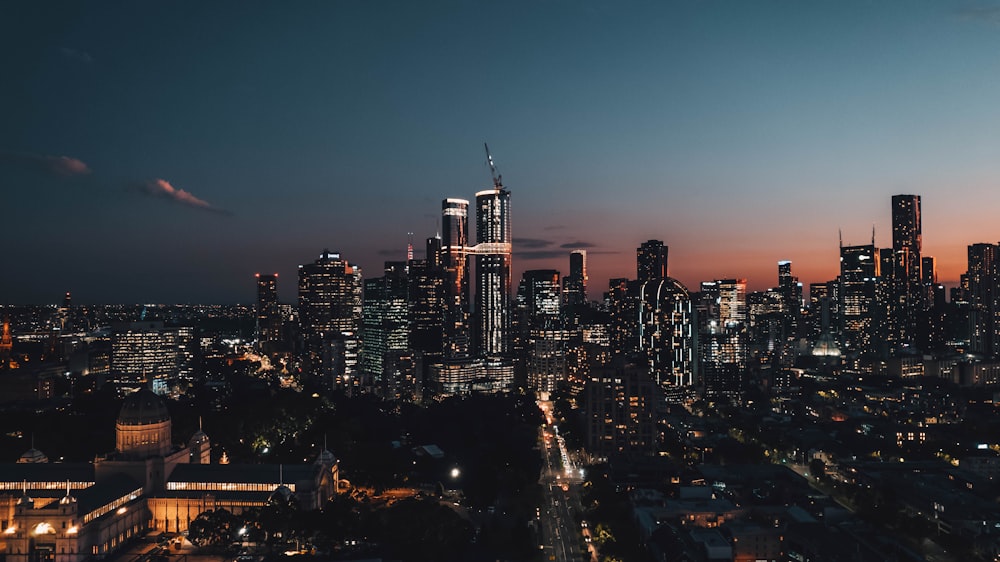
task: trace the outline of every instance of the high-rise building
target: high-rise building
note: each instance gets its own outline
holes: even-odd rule
[[[500,358],[510,356],[511,296],[511,242],[510,193],[496,180],[494,188],[476,193],[476,227],[477,241],[475,257],[476,339],[478,357],[485,358]]]
[[[786,318],[786,338],[796,339],[802,307],[802,285],[797,277],[791,274],[791,261],[783,260],[778,262],[778,289],[782,296],[784,303]]]
[[[587,285],[586,250],[575,250],[570,253],[569,274],[563,278],[563,303],[569,306],[582,305],[587,303]]]
[[[564,380],[566,371],[566,348],[569,337],[569,333],[562,324],[560,313],[560,293],[559,272],[555,270],[529,270],[524,272],[517,294],[518,330],[517,339],[522,347],[529,387],[541,393],[546,393],[555,390],[557,383]]]
[[[617,358],[612,364],[595,370],[584,387],[583,408],[585,419],[585,439],[588,450],[601,455],[652,456],[658,449],[656,425],[656,407],[659,395],[657,388],[644,365],[627,363],[623,358]]]
[[[361,268],[342,258],[340,253],[324,250],[315,262],[298,266],[300,326],[311,368],[333,387],[352,383],[356,380],[363,296],[363,285]]]
[[[381,388],[386,375],[384,367],[387,360],[409,350],[408,285],[406,262],[389,261],[385,263],[384,276],[365,280],[364,303],[362,315],[362,371],[368,376],[375,387]]]
[[[113,326],[111,339],[110,380],[125,388],[137,388],[149,385],[158,394],[166,394],[171,383],[181,380],[192,379],[194,375],[194,328],[187,326],[168,327],[161,321],[145,321],[141,322],[120,323]]]
[[[410,348],[421,356],[422,364],[426,366],[441,361],[443,356],[445,319],[447,312],[446,273],[441,264],[441,255],[442,241],[440,237],[427,238],[426,247],[426,258],[422,260],[411,260],[408,264],[408,312]]]
[[[835,279],[824,283],[810,283],[809,288],[809,301],[807,317],[808,334],[813,342],[823,334],[829,334],[833,335],[839,333],[839,322],[838,318],[839,304],[839,285]]]
[[[967,273],[968,285],[968,309],[970,344],[971,351],[993,357],[1000,352],[1000,300],[1000,276],[997,271],[1000,267],[1000,245],[980,243],[968,246],[968,269]]]
[[[610,318],[610,331],[609,336],[612,355],[629,355],[639,351],[638,301],[640,282],[621,278],[614,278],[609,280],[609,290],[606,296],[606,300]]]
[[[658,240],[650,240],[641,244],[637,249],[637,279],[640,283],[652,280],[666,278],[668,275],[668,247],[664,245],[662,241]]]
[[[888,327],[886,337],[890,347],[894,349],[915,344],[918,336],[919,319],[924,306],[923,292],[921,278],[921,248],[922,244],[921,223],[921,198],[917,195],[893,195],[892,200],[892,255],[889,269],[881,272],[887,276],[888,302]]]
[[[440,251],[441,263],[446,273],[444,317],[444,345],[443,352],[445,360],[457,360],[470,358],[469,293],[469,271],[467,266],[468,236],[468,201],[463,199],[449,198],[442,201],[442,243]]]
[[[880,259],[874,243],[869,245],[851,246],[841,246],[840,251],[840,276],[839,289],[840,293],[841,345],[844,352],[855,356],[866,355],[874,355],[878,350],[879,334],[881,333],[878,292],[880,272]]]
[[[669,277],[642,282],[639,290],[638,307],[638,340],[640,353],[647,363],[650,375],[658,385],[680,389],[695,385],[695,374],[697,370],[697,357],[696,344],[697,330],[691,298],[686,288],[678,281]]]
[[[702,283],[696,302],[698,325],[698,365],[700,376],[707,394],[738,396],[742,392],[747,364],[747,328],[746,279],[725,279]]]
[[[255,277],[257,282],[257,321],[256,325],[258,346],[264,351],[273,351],[282,339],[282,319],[279,306],[277,288],[278,274],[265,274],[257,273]]]

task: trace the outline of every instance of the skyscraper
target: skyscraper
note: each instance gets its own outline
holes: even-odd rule
[[[442,360],[444,345],[443,337],[445,316],[447,312],[446,274],[441,265],[441,255],[442,241],[440,237],[433,237],[426,240],[426,258],[422,260],[411,260],[408,264],[408,313],[410,346],[413,351],[420,353],[424,366]]]
[[[446,273],[444,319],[444,358],[448,360],[469,358],[470,352],[469,306],[469,272],[467,266],[468,226],[468,201],[463,199],[449,198],[442,201],[442,243],[440,253],[442,265]]]
[[[668,277],[668,247],[664,245],[662,241],[658,240],[650,240],[641,244],[637,249],[637,279],[640,283],[656,279],[662,279]]]
[[[110,367],[111,381],[123,387],[133,389],[148,385],[158,394],[166,393],[171,383],[180,380],[194,378],[194,329],[189,326],[165,326],[163,322],[155,321],[118,323],[112,329]]]
[[[869,245],[851,246],[841,246],[840,251],[840,279],[839,288],[842,347],[845,352],[854,356],[876,354],[880,328],[878,320],[879,316],[878,288],[880,272],[880,261],[874,243]]]
[[[569,333],[562,324],[560,316],[560,293],[559,272],[555,270],[529,270],[524,273],[517,292],[518,326],[518,339],[524,351],[528,384],[533,389],[539,392],[550,392],[555,390],[557,383],[565,378],[566,367],[565,356]]]
[[[315,371],[327,377],[333,377],[329,382],[334,385],[341,385],[357,373],[357,351],[359,346],[363,287],[361,268],[350,263],[338,253],[324,250],[315,262],[299,266],[299,310],[301,329],[310,363]]]
[[[680,388],[692,386],[695,382],[695,374],[697,367],[697,357],[696,344],[697,330],[691,298],[686,288],[678,280],[668,277],[646,281],[640,285],[638,304],[638,340],[640,353],[646,360],[651,378],[658,384],[664,387]]]
[[[892,348],[910,345],[914,343],[917,337],[919,317],[923,309],[923,293],[921,279],[921,248],[922,244],[921,223],[921,198],[917,195],[893,195],[892,200],[892,225],[893,231],[891,269],[881,272],[888,275],[888,321],[887,340]]]
[[[586,250],[575,250],[570,253],[569,274],[563,278],[563,303],[570,306],[587,304],[587,285]]]
[[[273,351],[281,340],[282,320],[279,307],[276,283],[279,274],[262,274],[258,273],[255,275],[257,282],[257,333],[258,347],[267,352]]]
[[[477,229],[476,262],[476,342],[478,357],[506,357],[510,354],[511,296],[511,248],[510,193],[497,181],[493,189],[484,190],[476,193],[476,221]]]
[[[998,274],[1000,254],[1000,245],[980,243],[968,246],[968,307],[970,342],[971,351],[991,356],[998,354],[1000,325],[998,318],[1000,314],[1000,280]]]
[[[406,352],[409,348],[408,295],[408,282],[405,262],[385,262],[384,276],[365,280],[364,302],[362,318],[362,370],[370,376],[374,385],[381,388],[385,373],[384,365],[394,357]]]
[[[696,305],[698,313],[698,367],[707,394],[724,394],[736,396],[741,393],[743,386],[743,376],[747,366],[747,326],[746,279],[725,279],[702,283]]]

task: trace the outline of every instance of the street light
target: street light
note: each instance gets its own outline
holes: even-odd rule
[[[450,475],[452,479],[456,479],[461,475],[460,471],[458,467],[451,468]]]

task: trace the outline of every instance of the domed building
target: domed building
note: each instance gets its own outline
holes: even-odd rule
[[[211,441],[200,427],[186,446],[173,444],[170,414],[160,397],[147,389],[127,396],[116,422],[116,450],[89,463],[51,463],[37,461],[46,455],[32,448],[15,463],[0,464],[0,520],[7,522],[0,536],[0,558],[10,562],[80,562],[107,557],[135,536],[151,531],[184,532],[190,522],[204,511],[224,508],[236,514],[265,505],[277,495],[306,509],[319,509],[337,490],[339,475],[337,458],[324,447],[314,463],[298,465],[256,464],[211,464]]]
[[[48,463],[49,461],[48,457],[41,451],[33,447],[18,458],[17,463],[27,464]]]
[[[154,456],[166,456],[173,447],[171,441],[171,420],[168,410],[160,397],[148,389],[142,389],[129,395],[125,400],[116,423],[116,450],[120,455],[136,459],[143,459]]]

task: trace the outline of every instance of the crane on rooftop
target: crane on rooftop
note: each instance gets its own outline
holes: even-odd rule
[[[494,188],[498,190],[503,188],[502,181],[502,176],[498,173],[491,154],[488,147],[488,144],[484,142],[484,147],[486,152],[487,158],[487,163],[490,169],[492,180],[493,180]]]

